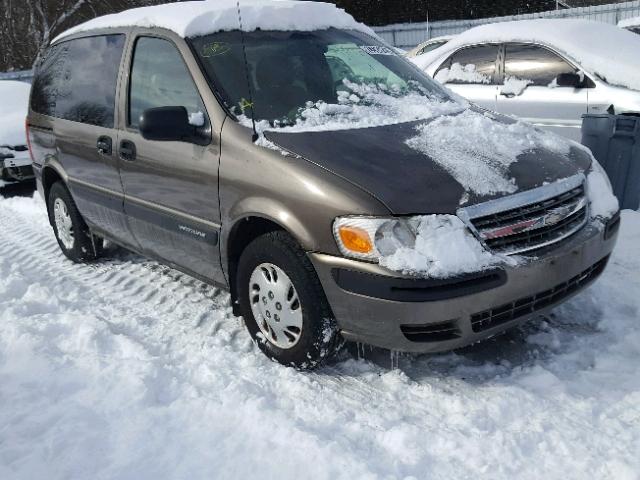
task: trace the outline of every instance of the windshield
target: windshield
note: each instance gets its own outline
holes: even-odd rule
[[[244,34],[248,72],[245,68],[241,32],[221,32],[191,39],[192,46],[199,57],[212,86],[230,111],[240,117],[243,113],[250,117],[252,106],[256,120],[282,127],[299,123],[301,118],[310,116],[309,109],[317,110],[317,115],[348,114],[348,118],[342,120],[348,123],[356,120],[354,112],[345,110],[350,105],[374,104],[396,118],[396,122],[419,119],[422,102],[451,104],[452,100],[444,89],[391,49],[373,38],[359,32],[330,29],[311,32],[283,32],[257,31]],[[408,106],[408,111],[399,112],[393,102]]]

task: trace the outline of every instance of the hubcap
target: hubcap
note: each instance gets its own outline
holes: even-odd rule
[[[290,349],[298,343],[302,330],[303,319],[301,303],[296,290],[292,282],[285,272],[277,266],[269,263],[263,263],[255,268],[250,278],[249,288],[252,313],[262,334],[273,344],[282,349]]]
[[[69,250],[73,248],[74,238],[73,225],[65,202],[60,198],[56,198],[54,205],[54,219],[58,236],[65,248]]]

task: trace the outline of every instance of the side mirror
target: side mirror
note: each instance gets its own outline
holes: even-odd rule
[[[556,78],[556,83],[558,87],[562,87],[581,88],[583,85],[583,77],[576,73],[560,73]]]
[[[197,128],[189,123],[189,117],[186,108],[182,106],[168,106],[148,109],[144,111],[140,118],[139,128],[142,137],[148,140],[163,141],[193,141],[197,134]]]

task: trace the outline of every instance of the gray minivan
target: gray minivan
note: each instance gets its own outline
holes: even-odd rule
[[[202,21],[215,6],[208,2],[190,2],[199,5],[149,7],[89,23],[55,40],[38,66],[32,88],[27,125],[39,190],[46,202],[51,225],[63,253],[74,262],[91,261],[102,255],[105,239],[230,291],[234,312],[243,317],[252,338],[271,359],[300,368],[312,368],[333,355],[346,339],[400,351],[431,352],[453,349],[487,338],[552,308],[588,285],[602,273],[615,243],[620,218],[601,169],[586,150],[514,120],[490,113],[454,97],[374,36],[367,28],[344,18],[333,26],[324,24],[290,29],[300,8],[321,8],[302,2],[275,2],[283,26],[276,29],[268,14],[258,14],[245,31]],[[188,26],[207,25],[194,32],[176,27],[174,19],[182,11]]]

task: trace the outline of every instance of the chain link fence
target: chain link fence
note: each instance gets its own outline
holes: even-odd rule
[[[470,20],[457,20],[391,25],[373,28],[377,34],[393,46],[405,49],[409,49],[429,39],[444,35],[455,35],[479,25],[500,22],[541,18],[578,18],[609,23],[616,25],[622,20],[636,17],[640,17],[640,0],[620,3],[586,7],[554,10],[546,12]]]

